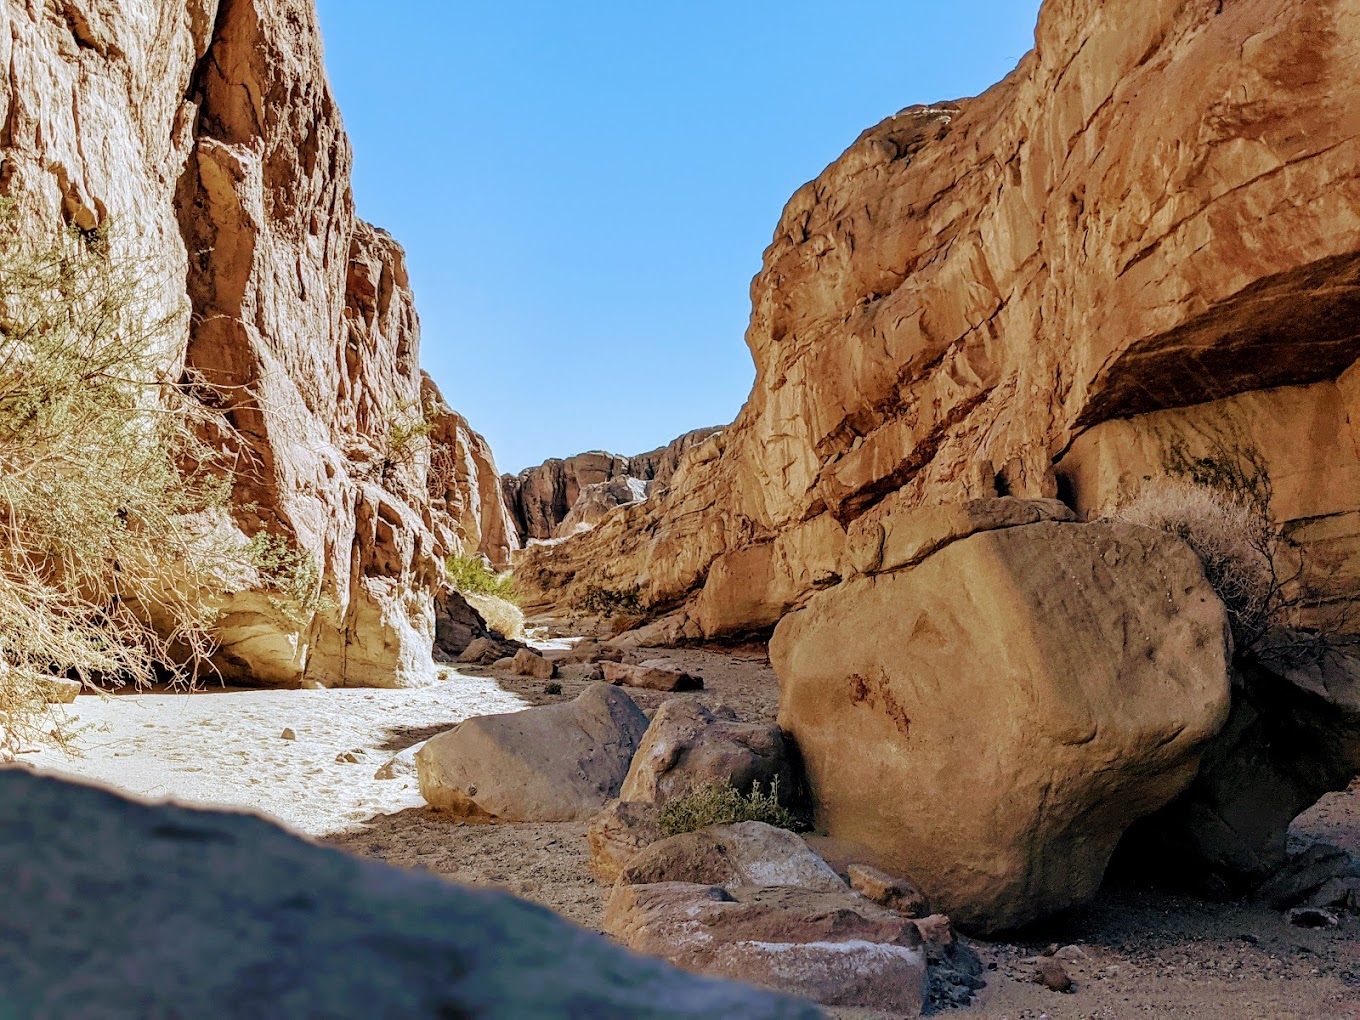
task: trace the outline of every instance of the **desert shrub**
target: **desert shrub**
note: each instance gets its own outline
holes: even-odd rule
[[[1148,483],[1136,497],[1117,508],[1108,519],[1154,528],[1180,537],[1194,550],[1204,567],[1206,578],[1227,608],[1237,648],[1243,652],[1255,645],[1288,605],[1276,561],[1282,539],[1281,530],[1270,521],[1266,504],[1249,491],[1233,490],[1175,477]]]
[[[414,465],[422,452],[430,449],[429,437],[438,425],[439,409],[433,402],[423,405],[416,400],[400,404],[389,415],[384,443],[381,473],[384,482],[391,481],[396,471]]]
[[[578,605],[580,610],[586,613],[611,618],[618,615],[631,616],[643,616],[645,611],[639,586],[635,585],[622,589],[610,589],[595,585],[588,585],[580,598]]]
[[[488,626],[506,638],[519,641],[524,636],[526,623],[523,611],[509,601],[493,595],[465,594],[468,603],[476,609]]]
[[[312,557],[302,552],[283,536],[262,532],[254,536],[244,552],[246,559],[256,569],[259,579],[268,593],[271,605],[294,623],[304,624],[320,611],[334,606],[334,601],[323,595],[320,571]]]
[[[555,681],[550,681],[545,684],[544,690],[546,695],[560,695],[563,690],[562,683]]]
[[[445,573],[448,584],[462,595],[489,595],[514,604],[517,600],[517,594],[512,575],[498,574],[479,557],[453,554],[445,559]]]
[[[734,788],[729,781],[706,785],[692,793],[663,805],[658,823],[664,836],[671,836],[717,825],[727,825],[756,820],[780,828],[795,830],[800,827],[795,815],[779,803],[777,777],[767,794],[761,792],[758,783],[753,784],[749,794],[743,794]]]
[[[215,442],[228,428],[195,398],[198,381],[164,374],[185,325],[180,316],[162,312],[157,296],[175,288],[170,269],[149,258],[114,253],[106,232],[56,231],[44,238],[22,231],[11,204],[0,202],[0,663],[0,699],[9,745],[32,738],[42,705],[41,682],[54,674],[111,684],[193,675],[211,652],[212,593],[230,590],[239,581],[240,553],[214,524],[224,515],[232,484]]]

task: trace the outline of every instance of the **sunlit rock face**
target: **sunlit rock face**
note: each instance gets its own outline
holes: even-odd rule
[[[752,288],[753,310],[747,338],[758,372],[752,395],[734,425],[688,452],[665,493],[566,542],[524,554],[520,575],[543,604],[565,604],[588,586],[620,588],[636,583],[659,611],[684,604],[707,636],[764,629],[838,577],[847,528],[922,506],[992,496],[1053,497],[1092,508],[1142,465],[1144,433],[1165,446],[1193,436],[1201,418],[1227,424],[1241,417],[1243,396],[1288,386],[1270,399],[1273,436],[1229,437],[1229,449],[1300,435],[1350,396],[1343,374],[1360,352],[1360,5],[1353,0],[1262,0],[1225,4],[1151,0],[1049,0],[1041,9],[1034,51],[1002,82],[975,99],[907,109],[870,129],[788,203]],[[1332,444],[1341,462],[1309,463],[1313,478],[1290,478],[1288,519],[1322,504],[1328,520],[1297,527],[1295,537],[1340,576],[1356,577],[1356,501],[1317,496],[1328,473],[1353,467],[1349,442]],[[1106,425],[1134,419],[1131,431]]]
[[[390,236],[356,218],[350,187],[351,150],[325,75],[316,13],[308,0],[64,0],[56,4],[0,3],[0,185],[36,232],[65,222],[86,230],[109,224],[114,254],[146,258],[146,286],[162,311],[178,318],[164,354],[166,376],[195,384],[235,425],[236,527],[245,537],[270,532],[317,566],[321,592],[318,607],[283,613],[267,593],[246,590],[223,606],[217,667],[231,680],[270,683],[306,680],[328,685],[407,685],[427,678],[439,557],[455,550],[481,553],[502,566],[517,544],[486,443],[442,399],[418,366],[419,327],[401,248]],[[429,442],[396,444],[397,424],[410,417],[429,419]]]

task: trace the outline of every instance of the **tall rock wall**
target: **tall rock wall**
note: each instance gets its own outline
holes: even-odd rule
[[[502,565],[515,546],[487,445],[445,403],[419,368],[419,327],[402,252],[392,237],[356,218],[350,186],[351,152],[326,75],[312,0],[6,0],[0,6],[0,189],[37,231],[63,221],[85,230],[109,224],[114,255],[146,259],[148,291],[180,324],[165,354],[165,371],[223,411],[235,429],[236,527],[246,537],[267,531],[317,565],[321,576],[321,606],[300,616],[281,612],[265,592],[244,591],[223,606],[218,664],[229,679],[260,682],[314,681],[326,685],[399,685],[420,682],[428,674],[439,557],[458,548],[480,550]],[[394,426],[408,416],[430,416],[431,442],[400,445]]]
[[[879,527],[885,518],[925,505],[989,496],[1053,497],[1091,507],[1112,489],[1111,473],[1063,464],[1068,455],[1094,465],[1106,440],[1125,451],[1129,433],[1110,425],[1129,418],[1173,441],[1207,415],[1230,421],[1243,404],[1208,412],[1186,410],[1268,390],[1278,438],[1314,422],[1320,384],[1332,385],[1360,353],[1360,0],[1046,0],[1033,49],[1007,79],[975,99],[905,110],[863,133],[844,155],[790,199],[754,283],[748,341],[758,372],[752,395],[733,427],[690,451],[665,495],[576,539],[523,553],[518,574],[543,605],[562,605],[584,586],[640,586],[658,610],[681,605],[709,636],[768,627],[818,588],[839,581],[847,532]],[[1326,499],[1325,522],[1300,523],[1294,534],[1307,547],[1310,529],[1337,570],[1356,577],[1357,500]],[[1308,496],[1284,513],[1308,512],[1334,465],[1285,486]],[[1348,467],[1357,435],[1348,413],[1338,454]]]

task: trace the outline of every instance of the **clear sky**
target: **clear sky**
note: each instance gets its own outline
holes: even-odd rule
[[[389,230],[405,245],[423,326],[422,361],[451,401],[490,441],[502,471],[593,448],[631,455],[661,445],[685,431],[734,419],[755,375],[743,337],[749,315],[749,286],[787,198],[840,154],[862,130],[908,105],[975,95],[1004,76],[1032,45],[1039,0],[822,0],[382,0],[319,0],[330,74],[356,151],[355,194],[361,216]]]

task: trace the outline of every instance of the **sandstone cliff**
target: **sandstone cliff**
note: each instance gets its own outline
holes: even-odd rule
[[[1047,0],[1040,15],[1035,48],[1008,78],[976,99],[907,109],[870,129],[788,203],[752,288],[753,310],[747,340],[758,372],[752,395],[733,427],[699,444],[680,464],[666,494],[613,515],[589,534],[522,554],[518,574],[542,605],[568,605],[585,586],[640,587],[657,612],[687,606],[673,633],[717,635],[768,628],[818,588],[839,581],[847,531],[876,529],[886,518],[920,506],[989,496],[1053,497],[1091,513],[1145,477],[1166,473],[1170,457],[1261,460],[1277,494],[1274,509],[1339,602],[1354,598],[1360,566],[1360,493],[1356,492],[1355,362],[1360,341],[1360,3],[1355,0],[1149,0]]]
[[[613,507],[643,499],[655,486],[667,486],[685,452],[720,430],[706,427],[686,433],[665,447],[629,458],[597,450],[562,459],[552,459],[514,475],[502,476],[503,494],[515,520],[520,541],[556,539],[575,533],[576,524],[594,525]],[[648,484],[627,486],[629,481]]]
[[[164,357],[164,372],[225,412],[236,431],[236,528],[247,537],[267,532],[317,566],[320,576],[319,606],[298,618],[281,612],[263,592],[243,591],[223,607],[218,666],[234,681],[393,685],[420,682],[427,674],[439,556],[459,548],[482,551],[501,564],[516,545],[487,445],[444,402],[418,366],[419,328],[401,249],[390,236],[356,218],[350,187],[351,152],[325,74],[312,0],[66,0],[37,4],[10,0],[0,7],[0,189],[37,231],[61,219],[85,231],[108,224],[115,252],[147,260],[146,288],[181,325]],[[404,416],[432,415],[430,443],[399,444],[396,427]]]

